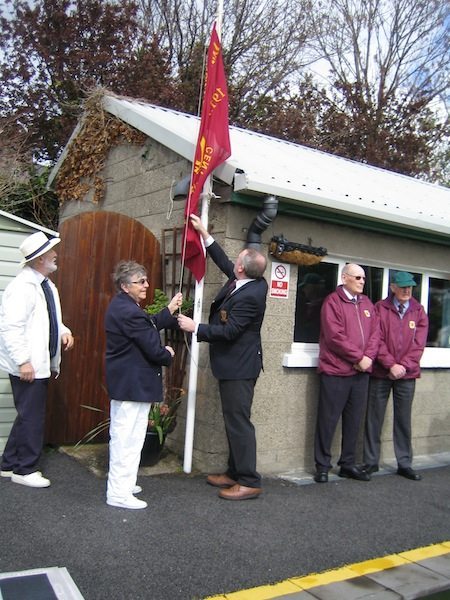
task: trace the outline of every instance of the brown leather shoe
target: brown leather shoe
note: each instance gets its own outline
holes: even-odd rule
[[[215,487],[224,488],[229,488],[236,485],[236,481],[232,479],[225,474],[212,474],[207,476],[207,483]]]
[[[227,489],[222,489],[219,493],[219,497],[229,500],[244,500],[256,498],[262,493],[262,488],[254,488],[243,486],[237,483],[234,486]]]

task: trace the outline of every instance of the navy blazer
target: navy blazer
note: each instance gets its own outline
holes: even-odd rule
[[[210,342],[210,359],[212,371],[215,377],[223,380],[256,379],[262,368],[262,348],[260,332],[265,312],[268,286],[264,278],[253,280],[236,290],[227,297],[228,285],[235,279],[234,272],[234,265],[216,241],[207,248],[208,254],[219,268],[228,276],[229,280],[217,295],[211,306],[209,324],[200,324],[197,333],[197,340]]]
[[[166,308],[156,315],[149,316],[129,295],[120,291],[112,300],[105,315],[106,342],[106,380],[109,398],[120,401],[159,402],[163,400],[162,366],[169,366],[172,359],[170,352],[162,346],[159,331],[164,328],[170,328],[177,327],[176,320]]]

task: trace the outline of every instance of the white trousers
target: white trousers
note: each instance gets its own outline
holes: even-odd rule
[[[110,407],[110,418],[109,467],[107,489],[107,500],[123,500],[129,498],[136,483],[141,453],[147,429],[150,403],[111,400]]]

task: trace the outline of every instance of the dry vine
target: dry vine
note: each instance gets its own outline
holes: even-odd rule
[[[144,134],[126,124],[104,110],[103,105],[104,90],[98,88],[86,100],[84,104],[84,113],[80,131],[72,141],[68,149],[67,155],[58,173],[56,184],[56,191],[61,203],[77,200],[82,201],[90,190],[94,190],[92,201],[97,203],[103,200],[105,192],[105,182],[100,173],[104,165],[108,152],[115,146],[125,143],[142,144],[146,138]]]

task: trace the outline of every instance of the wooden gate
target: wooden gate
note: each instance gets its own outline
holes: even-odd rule
[[[137,221],[117,213],[97,211],[85,213],[69,219],[60,226],[61,242],[57,247],[59,269],[52,277],[60,293],[64,322],[74,333],[75,343],[73,350],[63,354],[60,376],[50,382],[47,416],[46,441],[52,444],[68,444],[77,442],[101,421],[109,416],[109,400],[105,389],[104,360],[105,345],[104,316],[108,305],[115,292],[111,277],[115,265],[121,260],[134,260],[146,267],[149,278],[148,303],[152,302],[155,288],[161,287],[161,264],[159,243],[152,233]],[[106,433],[95,440],[100,442],[109,439]],[[102,413],[86,409],[82,405],[98,408]]]

